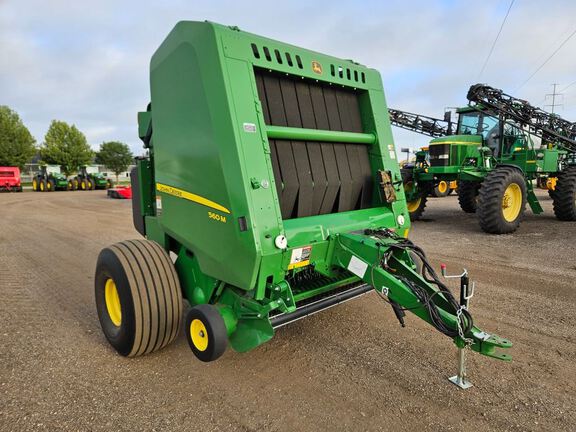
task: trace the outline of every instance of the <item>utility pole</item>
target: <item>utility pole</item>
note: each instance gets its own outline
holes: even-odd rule
[[[557,83],[552,84],[553,88],[553,92],[549,94],[546,94],[545,99],[546,101],[551,96],[552,100],[551,104],[548,104],[544,106],[547,107],[551,107],[551,113],[554,114],[554,111],[556,107],[563,107],[563,104],[558,104],[556,103],[557,97],[563,97],[563,94],[559,93],[557,93],[556,89],[558,85]]]

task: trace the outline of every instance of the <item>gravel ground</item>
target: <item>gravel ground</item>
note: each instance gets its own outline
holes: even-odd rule
[[[93,272],[100,249],[114,242],[139,236],[132,227],[130,202],[106,199],[104,191],[78,192],[0,194],[0,336],[0,431],[56,430],[165,431],[193,430],[288,431],[301,430],[480,431],[576,431],[576,267],[575,224],[555,221],[547,194],[541,194],[546,213],[537,217],[529,213],[520,229],[514,235],[492,236],[481,233],[474,216],[460,212],[455,196],[430,200],[424,220],[415,223],[410,237],[425,248],[434,263],[445,262],[453,273],[466,266],[478,284],[471,306],[477,326],[513,340],[513,363],[505,363],[474,354],[469,355],[469,376],[475,387],[462,392],[445,379],[456,371],[456,351],[450,341],[416,318],[408,315],[406,328],[400,328],[391,310],[373,293],[280,329],[272,341],[246,355],[228,351],[219,361],[205,365],[195,359],[182,335],[169,347],[157,353],[136,359],[123,359],[108,346],[100,330],[93,299]]]

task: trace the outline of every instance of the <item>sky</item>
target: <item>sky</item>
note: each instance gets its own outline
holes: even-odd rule
[[[166,0],[162,2],[103,0],[89,2],[20,0],[0,0],[0,104],[16,109],[40,145],[52,119],[59,119],[75,125],[86,135],[91,146],[96,150],[102,142],[116,140],[127,143],[136,155],[143,152],[137,133],[136,113],[145,108],[149,100],[148,74],[150,57],[174,25],[181,20],[208,20],[239,27],[243,30],[338,57],[354,60],[380,71],[389,107],[441,118],[445,107],[465,106],[467,90],[472,83],[483,82],[542,107],[552,101],[544,96],[551,92],[553,83],[559,84],[557,90],[564,93],[558,113],[568,120],[576,121],[576,36],[572,37],[531,79],[527,80],[576,28],[576,3],[572,0],[515,0],[497,43],[482,75],[481,70],[510,4],[510,0],[461,1],[456,0],[352,1],[208,1]],[[429,140],[424,136],[393,128],[397,148],[424,146]]]

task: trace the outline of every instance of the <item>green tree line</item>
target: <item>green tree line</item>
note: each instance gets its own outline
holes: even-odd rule
[[[102,143],[98,152],[94,152],[89,145],[85,136],[76,126],[57,120],[52,121],[41,145],[36,147],[36,141],[17,113],[13,110],[6,106],[0,106],[0,166],[18,166],[21,170],[27,164],[38,151],[42,163],[58,165],[66,176],[74,174],[81,166],[88,165],[95,161],[106,166],[114,172],[117,179],[119,173],[125,171],[132,162],[133,156],[129,148],[126,144],[116,141]]]

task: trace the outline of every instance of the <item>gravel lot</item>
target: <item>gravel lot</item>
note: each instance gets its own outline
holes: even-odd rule
[[[169,348],[145,357],[129,360],[114,354],[100,331],[93,298],[93,274],[99,249],[117,241],[139,237],[131,224],[130,202],[107,199],[104,191],[87,192],[0,194],[0,419],[0,431],[56,430],[165,431],[191,430],[290,431],[302,430],[479,431],[575,431],[576,423],[576,223],[556,222],[547,193],[541,193],[545,214],[536,216],[528,212],[522,227],[514,235],[492,236],[481,233],[475,218],[459,211],[456,196],[430,200],[424,221],[416,222],[410,238],[423,246],[434,263],[446,262],[451,273],[466,267],[478,284],[471,307],[477,326],[513,340],[513,363],[506,363],[473,354],[469,356],[469,376],[476,387],[462,392],[445,379],[456,371],[456,351],[450,341],[413,316],[407,316],[407,328],[400,328],[392,312],[374,293],[280,329],[271,342],[245,355],[229,351],[216,363],[203,364],[195,359],[182,335]]]

